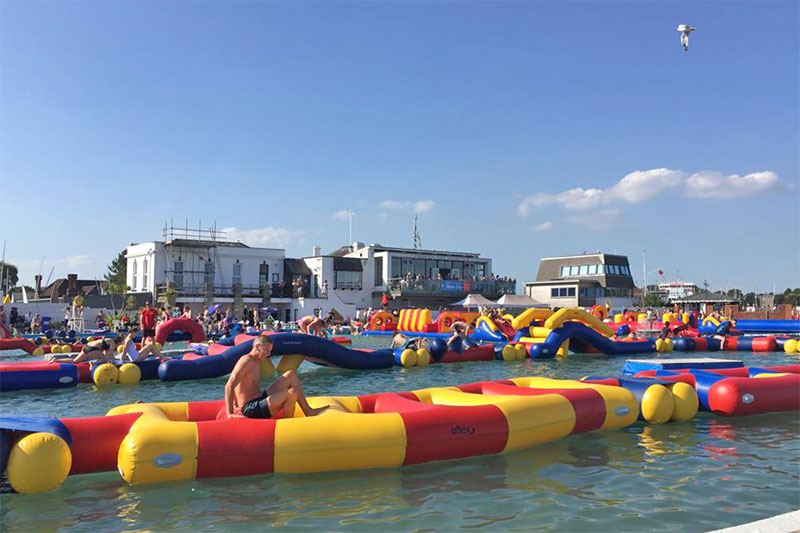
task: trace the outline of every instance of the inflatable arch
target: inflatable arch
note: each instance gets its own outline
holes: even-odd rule
[[[156,329],[154,341],[162,345],[166,343],[169,335],[176,331],[182,331],[191,335],[191,342],[203,342],[207,340],[206,335],[201,325],[193,319],[185,318],[172,318],[160,324]]]

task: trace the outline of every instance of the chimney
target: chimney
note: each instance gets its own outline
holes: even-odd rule
[[[317,257],[321,255],[321,246],[317,245],[312,248],[312,255],[313,257]]]
[[[34,298],[39,300],[41,292],[42,276],[42,275],[37,274],[36,276],[35,274],[35,285]]]

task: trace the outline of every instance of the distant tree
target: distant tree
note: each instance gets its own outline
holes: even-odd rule
[[[115,283],[122,285],[126,284],[127,274],[127,265],[126,252],[122,250],[107,268],[107,272],[104,277],[110,284]]]
[[[107,268],[107,272],[104,276],[108,283],[106,290],[112,297],[112,306],[116,315],[116,309],[113,296],[117,296],[123,298],[130,289],[126,284],[127,274],[127,260],[125,256],[126,252],[122,250]],[[123,304],[123,312],[125,307]]]
[[[665,303],[661,295],[652,293],[648,293],[647,295],[643,297],[642,303],[642,307],[662,307]]]
[[[6,262],[0,261],[0,275],[2,275],[2,279],[0,281],[0,287],[6,292],[15,287],[18,281],[18,268],[17,266]]]
[[[745,294],[741,302],[745,305],[756,305],[757,301],[755,292],[750,292],[746,294]]]
[[[775,305],[782,304],[788,304],[794,306],[800,305],[800,288],[791,289],[787,288],[782,294],[780,293],[776,294],[774,301]]]

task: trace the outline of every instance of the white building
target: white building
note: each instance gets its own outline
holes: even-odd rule
[[[205,304],[236,305],[236,291],[240,290],[241,304],[276,307],[280,320],[292,321],[311,313],[325,314],[334,309],[344,317],[354,318],[357,309],[378,308],[384,294],[391,297],[390,308],[427,307],[435,310],[457,301],[470,292],[493,298],[515,293],[515,282],[493,280],[490,260],[475,253],[385,247],[377,244],[354,243],[323,256],[315,246],[311,256],[300,259],[286,258],[284,249],[254,248],[241,243],[221,240],[217,234],[203,230],[171,230],[165,230],[165,240],[130,245],[127,249],[127,281],[132,293],[150,293],[155,300],[169,288],[176,290],[176,302],[198,310]]]
[[[699,291],[699,289],[695,284],[687,282],[674,281],[667,283],[662,283],[658,284],[658,292],[666,297],[667,300],[671,302],[677,299],[681,299],[692,295]]]

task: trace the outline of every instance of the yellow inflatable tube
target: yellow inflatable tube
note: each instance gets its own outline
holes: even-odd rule
[[[544,327],[554,329],[561,326],[565,321],[574,320],[580,321],[592,327],[599,332],[607,336],[611,336],[615,333],[611,327],[592,315],[582,309],[572,308],[562,308],[545,321]]]
[[[544,320],[549,318],[553,313],[553,311],[549,309],[535,308],[530,308],[520,314],[512,320],[512,326],[516,329],[520,329],[529,325],[532,320]]]

